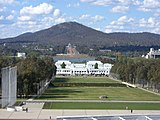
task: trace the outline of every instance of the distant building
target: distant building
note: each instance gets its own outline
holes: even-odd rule
[[[101,49],[98,51],[103,52],[111,52],[111,50],[107,49]]]
[[[71,62],[70,62],[66,60],[60,60],[55,63],[55,64],[57,68],[57,70],[56,74],[59,75],[57,74],[66,75],[71,75],[71,68],[70,70],[71,66]],[[64,63],[66,65],[65,68],[61,68],[63,67],[61,65]]]
[[[67,55],[76,55],[80,53],[76,50],[76,46],[72,46],[69,42],[68,46],[66,46],[66,51]]]
[[[104,64],[100,61],[89,61],[86,63],[72,63],[66,60],[60,60],[55,63],[55,64],[57,68],[57,70],[56,74],[59,75],[109,75],[110,73],[111,67],[112,69],[112,64],[106,63]],[[62,68],[62,64],[65,64],[65,68]],[[97,67],[94,66],[97,64]]]
[[[148,52],[146,56],[142,56],[145,57],[147,59],[152,58],[157,59],[155,58],[160,58],[160,49],[156,50],[153,49],[155,48],[150,48],[149,54]]]
[[[63,55],[63,53],[57,54],[55,55],[57,56],[53,56],[54,61],[56,61],[56,62],[60,60],[67,60],[71,62],[78,63],[76,62],[80,63],[78,62],[82,63],[83,62],[95,60],[95,57],[92,57],[86,54],[82,54],[80,53],[76,50],[76,46],[72,45],[69,43],[66,47],[64,53]]]
[[[26,53],[19,53],[18,51],[17,56],[17,57],[26,58]]]

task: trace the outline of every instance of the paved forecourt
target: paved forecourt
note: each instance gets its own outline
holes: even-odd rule
[[[102,116],[109,116],[126,115],[160,115],[160,110],[133,110],[133,112],[132,114],[130,110],[71,110],[63,109],[65,110],[59,109],[51,109],[53,110],[47,109],[42,109],[44,104],[45,103],[28,103],[23,107],[28,107],[28,112],[22,111],[18,112],[14,111],[15,112],[10,112],[5,109],[0,109],[0,119],[56,119],[58,117],[75,116],[97,116],[95,115]]]

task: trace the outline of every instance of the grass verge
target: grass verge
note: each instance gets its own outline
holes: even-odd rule
[[[48,102],[44,105],[43,109],[110,109],[111,111],[111,109],[115,110],[113,109],[120,110],[125,110],[127,106],[129,108],[127,109],[140,110],[160,110],[160,104],[158,103],[98,103],[94,102],[90,103],[84,102],[86,103],[78,102]]]
[[[106,77],[79,77],[75,76],[77,77],[57,77],[54,81],[54,83],[122,83],[120,81],[116,81]]]

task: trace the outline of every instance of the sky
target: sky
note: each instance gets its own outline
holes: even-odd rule
[[[0,0],[0,38],[5,38],[14,37],[27,32],[34,32],[51,27],[58,24],[65,22],[74,21],[92,28],[106,33],[119,32],[127,32],[132,33],[145,32],[149,32],[153,33],[160,34],[160,0]]]

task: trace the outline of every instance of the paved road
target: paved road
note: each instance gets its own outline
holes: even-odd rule
[[[143,116],[150,115],[160,115],[160,110],[134,110],[132,114],[130,110],[89,110],[85,109],[79,110],[61,109],[51,109],[53,110],[47,109],[42,109],[44,104],[45,103],[29,103],[25,105],[24,106],[24,107],[28,107],[28,112],[22,111],[11,111],[13,112],[8,111],[5,109],[0,109],[0,119],[34,119],[50,119],[50,118],[54,120],[58,117],[62,117],[73,116],[71,117],[79,116],[83,117],[84,116],[110,116],[133,115],[145,115]]]

